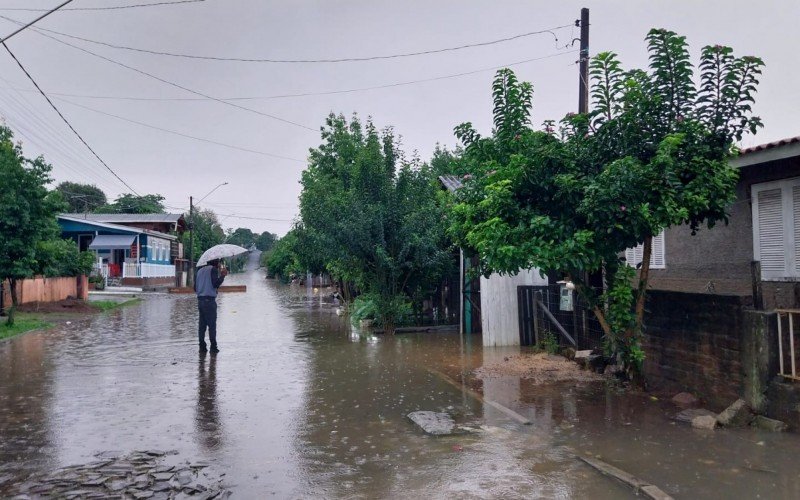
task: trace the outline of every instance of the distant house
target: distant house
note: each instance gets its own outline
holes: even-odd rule
[[[183,214],[62,214],[57,217],[63,237],[75,240],[81,251],[93,251],[97,258],[96,268],[104,277],[119,280],[120,284],[133,286],[167,284],[174,284],[184,270],[183,247],[177,237],[184,232],[186,225]]]
[[[465,256],[462,249],[460,258],[461,294],[461,331],[465,333],[482,333],[483,346],[504,346],[521,345],[518,287],[543,286],[548,285],[548,279],[541,276],[537,269],[522,270],[514,276],[492,273],[489,278],[482,277],[475,279],[468,278],[469,270],[477,265],[477,259]],[[461,181],[454,175],[439,176],[440,184],[450,192],[454,192],[462,187]]]
[[[667,229],[658,245],[656,268],[651,273],[651,288],[657,289],[701,293],[712,293],[752,297],[757,308],[800,308],[800,136],[741,150],[739,156],[731,162],[740,175],[736,190],[736,200],[730,208],[729,225],[721,223],[711,229],[701,228],[694,236],[686,225]],[[630,258],[636,252],[628,252]]]

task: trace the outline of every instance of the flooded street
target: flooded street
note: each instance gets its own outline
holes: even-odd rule
[[[391,338],[358,335],[315,291],[266,281],[259,270],[227,278],[226,284],[247,284],[248,292],[222,294],[219,300],[219,356],[198,356],[196,344],[196,301],[193,296],[155,294],[136,305],[76,321],[59,329],[26,335],[0,344],[0,471],[1,497],[30,473],[88,462],[105,451],[177,450],[179,458],[209,462],[237,498],[417,497],[432,498],[633,498],[633,491],[576,460],[575,454],[591,454],[654,484],[676,498],[800,498],[800,473],[794,462],[800,443],[798,436],[742,430],[700,431],[671,422],[670,403],[622,393],[601,383],[537,386],[518,378],[491,379],[475,386],[486,398],[500,403],[533,421],[528,427],[441,378],[441,371],[453,377],[519,350],[510,349],[482,350],[479,337],[461,343],[458,334],[405,334]],[[482,426],[479,432],[438,438],[423,435],[405,416],[415,410],[446,411],[460,424]]]

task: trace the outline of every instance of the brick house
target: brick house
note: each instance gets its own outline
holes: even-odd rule
[[[736,200],[730,208],[729,224],[719,223],[713,229],[701,228],[695,236],[687,226],[672,227],[654,240],[651,277],[651,289],[748,297],[760,308],[800,308],[800,136],[741,150],[741,154],[730,163],[739,170],[740,178],[736,188]],[[634,262],[642,258],[634,249],[626,252],[627,261]]]

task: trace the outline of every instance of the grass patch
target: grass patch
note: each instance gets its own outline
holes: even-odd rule
[[[10,327],[7,324],[6,318],[2,318],[0,321],[0,339],[7,339],[30,331],[44,329],[52,327],[54,324],[37,318],[28,318],[16,316],[14,325]]]
[[[121,307],[132,305],[141,302],[142,299],[138,298],[128,300],[119,302],[110,300],[101,300],[88,302],[88,304],[97,309],[101,311],[106,311],[115,309]]]

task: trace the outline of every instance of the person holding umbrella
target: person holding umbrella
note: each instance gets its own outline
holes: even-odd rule
[[[220,262],[219,258],[210,261],[197,271],[195,281],[195,291],[197,295],[199,320],[199,349],[201,353],[207,352],[207,345],[205,341],[205,331],[208,330],[211,352],[215,354],[219,352],[216,335],[217,305],[216,301],[217,291],[228,273],[226,269],[219,270]]]
[[[216,329],[217,309],[216,298],[218,289],[224,280],[228,273],[226,269],[219,270],[221,259],[236,256],[247,253],[247,249],[236,245],[226,244],[220,244],[210,248],[203,253],[197,263],[198,269],[195,277],[194,286],[198,301],[199,325],[199,348],[201,353],[207,352],[207,345],[205,341],[205,332],[208,328],[211,351],[213,353],[219,352],[216,336]]]

